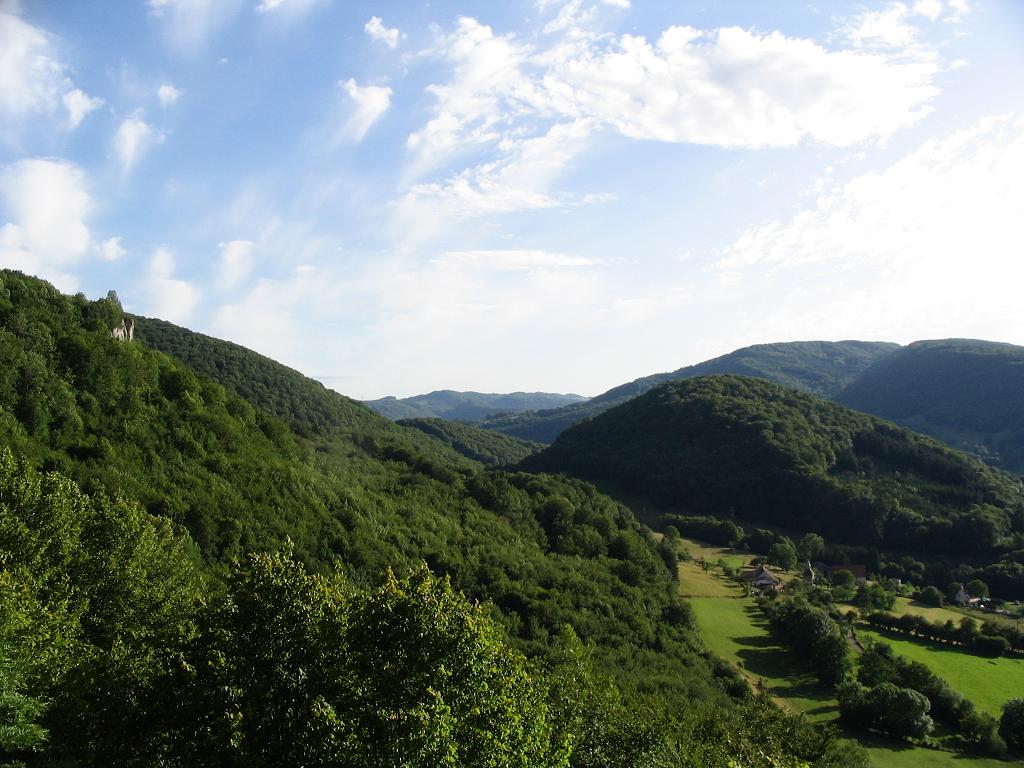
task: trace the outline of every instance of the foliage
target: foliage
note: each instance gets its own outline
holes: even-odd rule
[[[681,535],[721,546],[735,546],[744,539],[744,530],[731,521],[699,516],[687,516],[675,514],[666,514],[661,516],[659,525],[662,529],[666,530],[673,528]]]
[[[974,453],[994,465],[1016,472],[1024,472],[1024,412],[1019,394],[1024,383],[1024,348],[1007,344],[961,339],[915,342],[880,359],[853,382],[837,398],[850,407],[879,415],[936,437],[956,447]]]
[[[771,546],[768,552],[767,557],[768,562],[785,570],[791,570],[796,567],[798,560],[797,552],[792,542],[787,539],[776,543]]]
[[[1016,698],[1006,702],[1003,708],[999,726],[999,732],[1009,747],[1019,752],[1024,752],[1024,699]]]
[[[829,688],[837,685],[853,667],[846,638],[842,630],[825,611],[809,604],[801,599],[783,599],[779,600],[762,600],[760,604],[774,632],[788,645],[803,657],[809,659],[820,681]]]
[[[1021,480],[990,468],[969,457],[899,427],[767,382],[731,376],[714,376],[668,383],[561,434],[553,446],[521,463],[525,469],[563,472],[593,481],[607,491],[643,498],[650,505],[693,511],[718,517],[762,520],[790,529],[813,531],[837,542],[971,557],[991,556],[1024,530],[1024,500]],[[1024,581],[1016,589],[1024,595]]]
[[[467,458],[491,466],[514,464],[543,448],[542,444],[530,442],[496,432],[456,422],[433,418],[403,419],[398,422],[401,426],[418,430],[440,440]]]
[[[940,607],[946,602],[942,593],[936,586],[928,586],[921,591],[918,598],[923,603],[937,607]]]
[[[884,588],[880,583],[875,582],[870,584],[861,584],[857,589],[854,599],[854,604],[861,608],[887,610],[892,608],[895,602],[895,594]]]
[[[847,680],[838,687],[837,694],[841,718],[854,727],[873,730],[898,738],[911,739],[922,739],[930,733],[933,727],[932,719],[928,716],[930,706],[927,698],[912,689],[899,687],[887,681],[869,689],[854,680]]]

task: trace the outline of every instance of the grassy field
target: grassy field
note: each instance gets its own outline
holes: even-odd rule
[[[897,634],[880,633],[866,628],[858,628],[857,632],[862,641],[867,637],[888,643],[899,654],[909,659],[922,662],[983,711],[998,717],[1004,701],[1024,694],[1024,659],[1014,658],[1002,658],[994,659],[978,656],[953,648],[903,637]]]
[[[705,572],[698,562],[700,556],[712,564],[731,551],[686,540],[685,544],[696,560],[680,564],[681,591],[688,595],[704,642],[710,651],[736,665],[752,686],[765,691],[785,709],[802,713],[812,722],[823,723],[836,720],[838,714],[836,700],[819,685],[803,661],[774,641],[752,598],[743,597],[741,589],[723,576],[720,568],[712,567]],[[858,733],[854,736],[867,748],[873,765],[877,768],[997,768],[1008,763],[989,759],[967,757],[954,753],[921,748]],[[992,683],[1006,664],[1012,664],[1009,686],[1018,692],[1024,689],[1024,678],[1015,677],[1017,672],[1024,675],[1024,661],[1003,659],[993,667],[988,659],[972,658],[986,665],[967,674],[977,684]],[[995,713],[1007,696],[997,693],[987,699],[963,692],[981,708],[991,712],[990,704],[998,698]],[[903,601],[896,608],[897,612],[943,611]],[[969,655],[945,649],[958,658],[945,660],[945,666],[954,665]],[[933,668],[960,690],[954,676]],[[897,652],[912,658],[918,658],[898,647]],[[939,614],[923,614],[934,620]],[[930,665],[929,659],[919,659]]]
[[[765,691],[789,709],[801,712],[814,722],[823,722],[837,718],[837,705],[830,693],[819,686],[813,674],[789,651],[778,645],[770,635],[766,625],[752,599],[725,599],[709,597],[690,599],[705,643],[711,651],[737,665],[752,684]]]

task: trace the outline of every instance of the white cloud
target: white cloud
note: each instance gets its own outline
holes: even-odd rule
[[[941,15],[943,8],[941,0],[918,0],[914,4],[913,9],[914,13],[921,15],[934,22]]]
[[[86,222],[93,208],[82,170],[69,162],[50,159],[25,159],[0,168],[0,202],[7,220],[0,231],[0,263],[45,277],[64,289],[73,289],[76,281],[67,271],[86,255],[90,247],[90,232]]]
[[[186,53],[193,53],[204,45],[208,38],[232,19],[241,6],[241,0],[148,0],[148,5],[153,16],[161,20],[167,36],[171,43]]]
[[[121,237],[111,237],[100,244],[98,249],[102,258],[107,261],[117,261],[125,255],[126,251],[121,244]]]
[[[62,103],[68,112],[68,126],[74,129],[88,113],[102,104],[103,100],[91,97],[73,84],[66,74],[66,67],[59,61],[46,33],[18,17],[16,5],[6,10],[0,5],[0,126],[4,123],[13,124],[31,115],[51,113]]]
[[[633,35],[616,37],[581,32],[597,8],[569,0],[547,26],[547,31],[564,33],[552,42],[524,44],[511,35],[501,36],[473,18],[460,18],[451,34],[440,35],[433,53],[452,64],[451,78],[427,87],[437,101],[430,119],[407,138],[413,157],[409,173],[412,183],[397,208],[407,231],[421,235],[436,231],[448,219],[559,206],[572,201],[552,190],[559,176],[597,135],[609,132],[634,139],[738,147],[787,147],[809,141],[842,147],[882,139],[924,117],[937,90],[932,81],[938,67],[933,55],[908,37],[906,50],[828,50],[812,40],[734,28],[705,31],[689,27],[669,27],[655,42]],[[490,155],[434,179],[417,181],[434,168],[452,163],[469,154]]]
[[[174,323],[184,324],[190,318],[200,298],[200,291],[190,283],[174,276],[176,265],[173,251],[165,247],[158,247],[153,252],[145,275],[142,290],[145,300],[145,312]]]
[[[392,89],[388,87],[374,86],[359,86],[353,78],[339,83],[351,101],[351,109],[348,119],[342,127],[340,133],[340,138],[352,140],[357,142],[361,141],[370,128],[389,108]]]
[[[237,285],[249,275],[253,266],[253,256],[254,242],[247,240],[234,240],[219,244],[220,254],[220,283],[222,288],[231,288]]]
[[[77,88],[63,93],[62,100],[68,114],[68,124],[71,129],[76,128],[88,114],[104,104],[102,99],[91,97]]]
[[[397,47],[401,34],[399,29],[386,27],[380,17],[374,16],[365,24],[364,29],[371,38],[376,41],[381,42],[393,49]]]
[[[970,128],[928,142],[888,168],[828,187],[814,204],[788,219],[772,219],[744,233],[720,257],[719,268],[728,279],[758,284],[760,291],[780,297],[772,312],[787,323],[799,317],[825,336],[875,324],[879,336],[903,340],[941,335],[976,335],[995,338],[1020,337],[1024,332],[1024,319],[1019,310],[1019,287],[1024,281],[1024,263],[1019,254],[1020,222],[1024,220],[1024,195],[1018,182],[1024,172],[1024,117],[986,118]],[[799,314],[812,304],[817,317],[812,321]],[[788,292],[791,298],[784,301],[778,291]]]
[[[161,107],[166,108],[176,103],[183,94],[183,92],[171,83],[163,83],[157,89],[157,94]]]
[[[157,131],[143,119],[140,113],[136,114],[124,119],[119,125],[114,138],[114,147],[124,175],[129,173],[145,152],[155,144],[163,142],[163,135]]]
[[[325,1],[323,0],[262,0],[257,7],[257,12],[263,14],[276,13],[295,17],[302,16],[315,6]]]
[[[585,149],[592,129],[588,120],[553,125],[544,135],[526,139],[510,139],[501,143],[499,159],[466,169],[442,181],[415,185],[406,193],[399,206],[403,228],[415,241],[436,232],[448,219],[464,219],[476,216],[556,207],[560,205],[584,204],[604,201],[601,196],[590,196],[579,201],[568,195],[551,194],[550,188],[561,173]]]

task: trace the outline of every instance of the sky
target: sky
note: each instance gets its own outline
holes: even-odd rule
[[[353,397],[407,396],[437,389],[598,393],[623,382],[707,359],[749,344],[808,339],[910,340],[966,336],[1024,344],[1024,3],[1014,0],[835,1],[541,0],[434,2],[323,0],[0,0],[0,265],[44,277],[63,291],[98,298],[114,288],[128,311],[164,319],[250,347]]]

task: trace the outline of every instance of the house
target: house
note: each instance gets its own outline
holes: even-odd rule
[[[981,598],[977,597],[971,597],[965,588],[963,584],[960,584],[954,601],[960,606],[974,608],[980,607],[981,602]]]
[[[756,589],[760,591],[777,590],[781,589],[784,583],[782,579],[762,564],[754,571],[745,576],[746,580]]]

